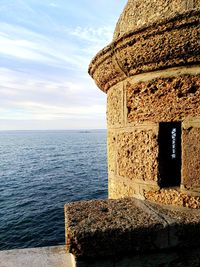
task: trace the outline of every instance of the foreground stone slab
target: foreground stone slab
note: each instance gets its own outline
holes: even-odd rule
[[[107,263],[101,266],[113,266],[108,262],[118,262],[130,259],[137,259],[138,255],[158,254],[169,253],[179,253],[176,251],[190,248],[190,251],[200,248],[200,214],[199,210],[194,210],[186,208],[177,208],[170,206],[163,206],[153,203],[132,198],[112,200],[103,200],[76,202],[65,205],[66,231],[67,252],[74,254],[77,262],[94,262],[107,260]]]
[[[74,257],[66,252],[66,250],[65,246],[57,246],[55,247],[31,248],[29,249],[19,249],[4,251],[0,251],[0,267],[73,267],[75,266]]]

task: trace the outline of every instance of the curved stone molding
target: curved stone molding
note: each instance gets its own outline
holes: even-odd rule
[[[200,28],[200,11],[189,11],[170,19],[157,22],[147,27],[140,28],[139,30],[130,32],[112,43],[99,52],[89,65],[89,73],[96,82],[98,87],[105,92],[112,86],[130,76],[141,73],[179,66],[197,64],[200,62],[200,48],[199,44]]]

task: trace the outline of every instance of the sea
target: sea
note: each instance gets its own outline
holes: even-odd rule
[[[0,250],[9,249],[61,245],[65,243],[64,235],[64,204],[70,202],[94,199],[103,199],[107,198],[107,169],[106,146],[106,130],[72,130],[66,131],[0,131]]]

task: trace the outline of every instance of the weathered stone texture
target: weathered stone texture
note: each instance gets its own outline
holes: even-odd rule
[[[200,242],[199,238],[200,230],[200,216],[199,211],[183,208],[182,209],[159,205],[151,202],[137,200],[133,198],[127,198],[115,200],[107,200],[85,201],[72,203],[65,205],[66,227],[66,233],[67,251],[75,255],[76,259],[93,260],[104,259],[108,258],[115,261],[121,257],[125,257],[154,252],[160,253],[164,248],[171,249],[174,253],[176,249],[188,248],[191,249],[199,248]]]
[[[110,89],[107,94],[107,121],[108,127],[119,127],[123,125],[123,85],[124,84],[120,83],[110,88]]]
[[[115,173],[116,171],[116,155],[117,139],[116,141],[117,136],[114,131],[110,131],[108,132],[107,141],[107,150],[108,166],[108,171],[109,175],[111,173]]]
[[[200,134],[198,129],[194,130],[194,126],[184,128],[184,122],[195,117],[200,117],[200,47],[199,43],[200,29],[200,2],[196,0],[129,0],[117,24],[113,41],[96,55],[91,62],[89,68],[89,73],[95,80],[100,89],[107,93],[108,97],[107,104],[107,121],[110,132],[108,139],[109,196],[114,198],[128,196],[142,197],[153,189],[157,190],[165,184],[158,180],[159,175],[161,180],[165,180],[162,169],[161,151],[167,152],[166,147],[177,147],[177,154],[180,162],[176,161],[174,170],[180,171],[182,159],[182,172],[181,183],[177,178],[176,185],[185,191],[189,190],[198,194],[200,190],[200,163],[198,159],[200,152],[199,142]],[[183,122],[182,158],[179,157],[180,145],[180,130],[177,134],[177,140],[169,131],[169,136],[163,134],[165,143],[166,138],[173,141],[164,147],[158,137],[158,125],[162,122]],[[165,204],[166,198],[158,191],[153,195],[151,195],[152,199],[157,198],[158,202],[162,197]],[[170,197],[169,203],[178,202],[176,194]],[[158,160],[159,148],[160,150],[160,160]],[[165,175],[172,177],[171,173]],[[187,200],[182,197],[183,202]]]
[[[107,92],[110,87],[127,78],[133,75],[141,73],[185,65],[198,64],[200,61],[200,55],[199,36],[200,34],[199,11],[192,11],[185,14],[179,15],[172,19],[160,22],[156,24],[125,35],[98,53],[89,66],[89,74],[95,79],[97,84],[103,91]]]
[[[200,128],[200,116],[196,117],[192,117],[188,118],[187,119],[183,121],[182,125],[183,129],[187,129],[192,127],[193,129],[193,127],[196,128]]]
[[[145,121],[147,120],[156,122],[175,121],[180,121],[189,116],[194,117],[200,114],[200,75],[194,76],[185,75],[180,77],[159,78],[146,82],[141,82],[136,84],[132,84],[128,81],[126,85],[127,99],[127,111],[128,109],[127,120],[128,122],[137,121]]]
[[[193,209],[176,207],[156,204],[158,203],[147,202],[146,204],[151,208],[161,217],[168,223],[169,227],[169,240],[170,245],[179,248],[179,249],[188,247],[191,248],[199,248],[200,244],[199,235],[200,237],[200,214],[199,210],[195,210]]]
[[[174,23],[167,23],[160,28],[160,30],[158,26],[153,29],[144,30],[143,34],[139,33],[134,36],[128,36],[123,43],[123,47],[120,43],[116,45],[115,55],[118,61],[123,67],[124,71],[130,75],[153,70],[158,69],[162,69],[168,67],[187,64],[193,62],[197,60],[199,55],[197,51],[199,51],[198,38],[200,29],[197,25],[192,27],[191,24],[195,24],[192,18],[188,18],[188,25],[185,21],[185,26],[177,24],[176,26]],[[158,28],[156,31],[155,28]],[[187,46],[185,45],[187,42]]]
[[[116,199],[130,197],[134,197],[138,199],[145,199],[145,196],[144,198],[146,192],[159,190],[159,186],[155,182],[151,181],[152,182],[148,181],[146,182],[138,179],[134,181],[127,178],[114,175],[109,175],[108,184],[108,191],[109,199]]]
[[[197,128],[191,127],[187,129],[183,129],[182,138],[182,180],[183,178],[182,184],[188,189],[193,189],[197,188],[200,189],[200,128]]]
[[[65,205],[66,227],[66,233],[67,251],[75,255],[78,259],[82,258],[87,259],[94,259],[112,257],[116,257],[123,254],[127,255],[136,253],[139,251],[148,251],[155,250],[155,247],[160,246],[162,247],[167,245],[167,240],[159,235],[159,231],[162,229],[164,234],[166,225],[164,221],[153,214],[152,214],[142,209],[138,200],[132,199],[107,200],[85,201],[72,203]]]
[[[125,79],[126,77],[125,73],[123,72],[116,61],[113,56],[112,49],[110,51],[110,47],[109,46],[105,48],[92,60],[96,63],[95,64],[91,63],[89,67],[89,72],[92,76],[96,83],[99,88],[103,87],[102,86],[102,84],[105,88],[105,90],[106,90],[121,81]]]
[[[125,34],[130,31],[134,31],[145,25],[151,24],[159,20],[165,19],[192,9],[200,7],[200,2],[197,0],[152,0],[140,1],[142,0],[129,0],[126,6],[117,23],[113,38],[114,40],[119,38]]]
[[[157,141],[158,137],[154,130],[138,130],[140,129],[129,132],[123,132],[118,134],[118,149],[117,153],[118,175],[129,178],[134,181],[134,179],[140,179],[145,181],[150,180],[157,181],[158,171],[158,164],[157,160],[158,154],[158,145]]]
[[[146,199],[152,201],[163,204],[168,205],[173,205],[183,207],[191,208],[196,209],[200,209],[200,197],[198,196],[192,196],[186,193],[180,192],[180,190],[170,189],[160,189],[162,190],[152,191],[148,191],[144,194]]]
[[[118,177],[110,175],[109,174],[108,185],[108,191],[109,199],[117,199],[127,197],[131,197],[138,196],[139,194],[139,184],[135,183],[134,183],[128,179],[122,177]]]

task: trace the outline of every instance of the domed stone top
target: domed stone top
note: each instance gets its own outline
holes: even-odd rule
[[[192,9],[196,9],[200,8],[200,0],[129,0],[124,9],[124,10],[119,19],[116,26],[113,38],[114,41],[130,31],[135,31],[143,26],[147,26],[152,23],[166,19],[190,10]]]
[[[199,43],[200,29],[200,0],[129,0],[116,26],[113,42],[100,51],[93,59],[89,66],[89,73],[95,81],[98,87],[105,92],[114,85],[124,80],[128,77],[152,71],[156,71],[168,68],[199,64],[200,60],[200,47]]]

